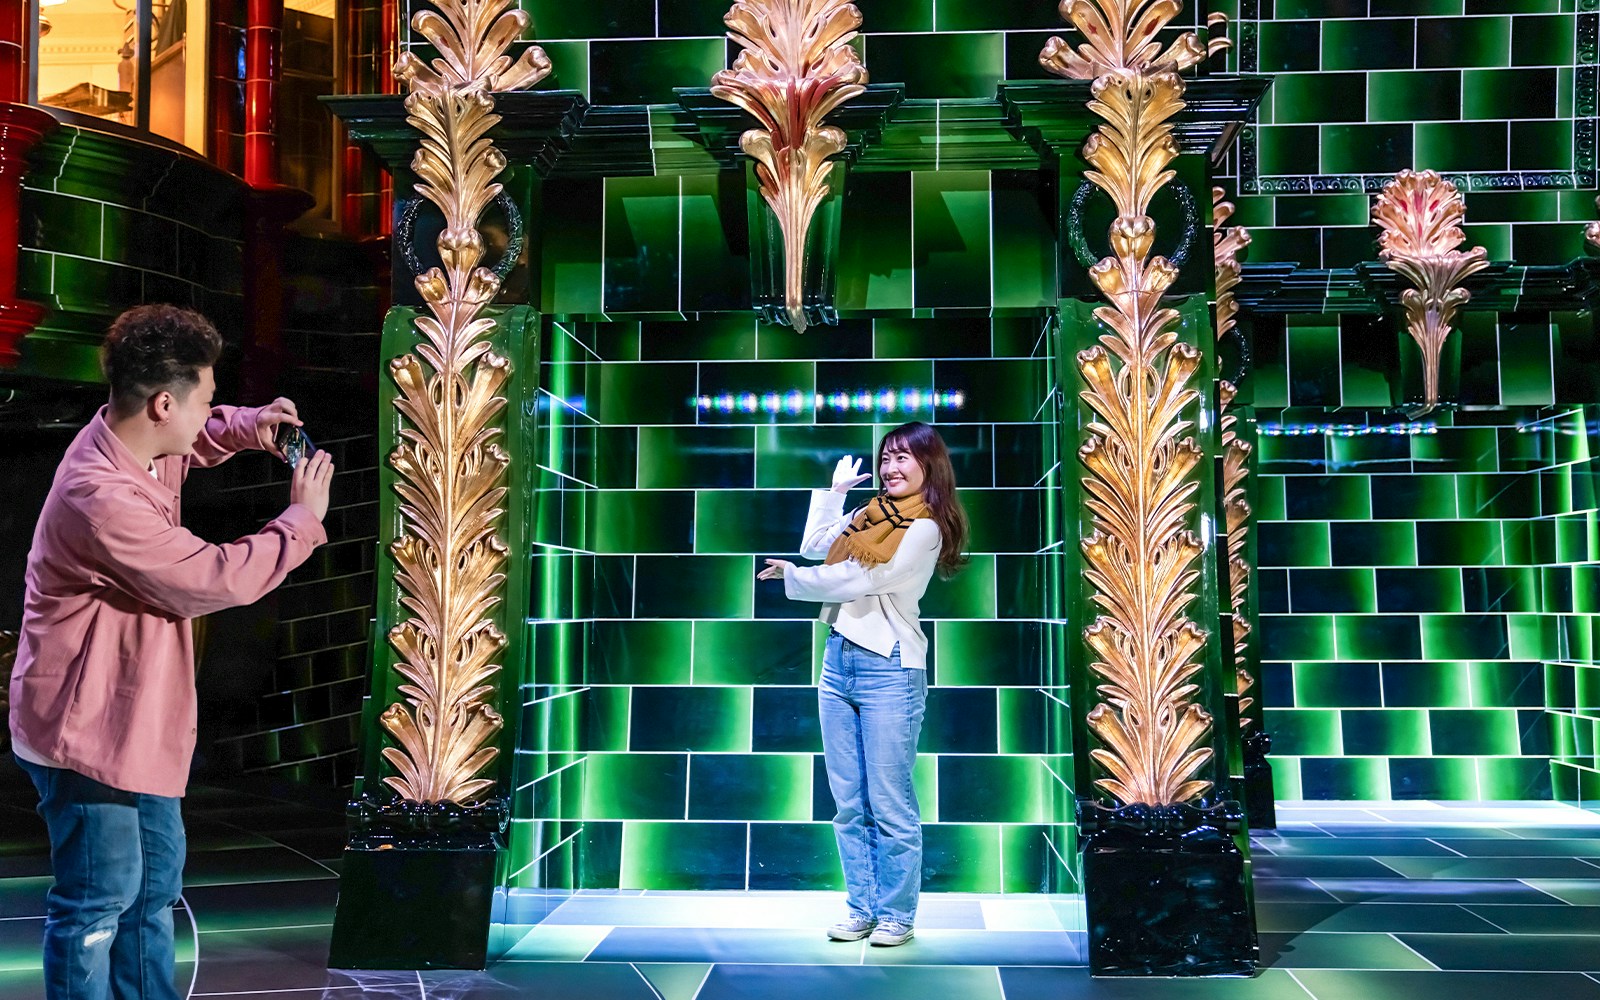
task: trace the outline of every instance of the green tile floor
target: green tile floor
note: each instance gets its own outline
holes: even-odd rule
[[[1480,1000],[1600,997],[1600,826],[1594,814],[1556,803],[1280,802],[1280,829],[1256,837],[1254,858],[1263,972],[1253,980],[1091,980],[1083,966],[1082,897],[943,893],[925,894],[915,942],[898,950],[827,942],[819,932],[843,904],[834,892],[753,892],[589,891],[552,900],[521,890],[507,901],[508,923],[495,926],[496,945],[506,956],[485,973],[342,973],[325,969],[342,837],[338,812],[231,790],[196,789],[188,800],[191,857],[179,921],[179,990],[192,997],[255,997],[263,1000],[370,995],[429,998],[585,997],[594,1000],[798,1000],[857,991],[888,1000],[934,996],[969,1000],[1043,1000],[1063,997],[1363,1000]],[[32,1000],[40,995],[37,942],[49,865],[26,786],[9,766],[0,772],[0,1000]]]

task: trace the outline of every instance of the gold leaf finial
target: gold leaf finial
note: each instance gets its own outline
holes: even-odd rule
[[[1192,383],[1201,363],[1198,350],[1177,340],[1178,313],[1160,302],[1179,272],[1165,257],[1151,255],[1156,227],[1148,212],[1152,197],[1176,176],[1169,167],[1179,152],[1171,120],[1184,106],[1181,72],[1205,59],[1208,50],[1191,31],[1163,49],[1156,37],[1181,9],[1180,0],[1063,0],[1061,11],[1086,39],[1075,49],[1052,37],[1039,58],[1047,70],[1060,76],[1092,80],[1090,110],[1105,121],[1084,145],[1088,180],[1110,196],[1118,213],[1108,232],[1112,254],[1090,268],[1090,279],[1110,303],[1094,312],[1107,331],[1097,345],[1076,355],[1084,400],[1093,412],[1079,457],[1090,474],[1082,480],[1094,529],[1081,543],[1098,616],[1084,631],[1103,700],[1088,713],[1087,724],[1101,743],[1090,755],[1109,776],[1094,782],[1122,802],[1163,805],[1186,802],[1207,792],[1213,783],[1194,776],[1213,756],[1205,741],[1212,717],[1193,700],[1208,636],[1185,611],[1194,598],[1202,544],[1190,526],[1202,455],[1183,412],[1200,398]]]
[[[477,226],[483,210],[502,190],[494,180],[507,163],[487,135],[498,120],[492,92],[530,86],[550,72],[550,62],[536,45],[513,60],[507,53],[528,22],[511,0],[436,0],[436,8],[416,13],[412,26],[439,51],[430,64],[407,52],[395,63],[395,75],[409,86],[407,119],[424,136],[412,161],[417,193],[439,207],[445,223],[437,244],[442,265],[416,276],[415,282],[430,314],[415,321],[420,340],[415,351],[390,361],[402,429],[389,461],[396,471],[402,528],[391,547],[401,604],[412,614],[388,632],[406,704],[391,704],[379,719],[396,744],[381,754],[397,773],[383,780],[406,801],[467,803],[494,788],[495,780],[477,777],[499,754],[490,743],[504,723],[491,702],[506,638],[490,616],[502,599],[507,548],[496,533],[506,489],[501,483],[510,459],[496,441],[506,400],[498,393],[510,375],[510,364],[481,339],[494,325],[480,314],[500,289],[495,274],[480,265],[485,245]]]
[[[802,333],[806,327],[803,305],[804,254],[806,239],[816,209],[829,193],[830,159],[845,150],[848,138],[842,129],[822,124],[827,115],[865,90],[868,73],[851,44],[863,22],[859,9],[847,0],[738,0],[724,17],[729,37],[743,48],[731,67],[714,75],[710,93],[744,109],[756,118],[761,125],[742,134],[741,149],[755,160],[761,195],[776,216],[783,236],[785,261],[785,310],[792,326]]]
[[[1232,653],[1235,667],[1241,730],[1252,722],[1246,711],[1255,700],[1244,696],[1256,681],[1248,668],[1248,636],[1253,627],[1248,616],[1247,599],[1251,568],[1246,556],[1252,511],[1248,503],[1246,484],[1253,447],[1238,436],[1238,416],[1230,411],[1237,389],[1226,380],[1221,380],[1219,406],[1223,471],[1221,483],[1226,538]],[[1241,280],[1240,255],[1251,241],[1249,233],[1242,227],[1225,226],[1235,211],[1221,187],[1212,187],[1217,336],[1219,340],[1234,328],[1239,307],[1232,291]]]
[[[1383,229],[1379,238],[1380,256],[1389,268],[1416,285],[1401,294],[1409,332],[1422,351],[1424,363],[1424,412],[1439,404],[1440,352],[1453,327],[1454,314],[1471,296],[1460,283],[1488,266],[1486,249],[1478,246],[1464,252],[1459,249],[1465,238],[1460,226],[1465,214],[1464,200],[1453,183],[1431,170],[1417,172],[1407,169],[1397,174],[1376,199],[1372,214],[1373,221]]]

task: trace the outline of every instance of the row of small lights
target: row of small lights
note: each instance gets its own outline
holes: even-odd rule
[[[1350,437],[1378,435],[1404,436],[1432,435],[1438,433],[1437,423],[1419,422],[1410,422],[1385,425],[1325,424],[1261,424],[1258,429],[1262,436],[1327,436]]]
[[[791,390],[785,393],[724,393],[716,395],[699,395],[690,403],[701,412],[738,413],[782,413],[799,414],[811,409],[818,411],[909,412],[924,410],[960,410],[964,404],[964,393],[958,390],[939,391],[912,388],[899,390],[889,389],[875,391],[840,392],[825,394]]]

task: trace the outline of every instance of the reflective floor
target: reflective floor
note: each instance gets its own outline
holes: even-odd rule
[[[234,791],[203,789],[189,799],[190,856],[180,928],[180,986],[194,996],[298,1000],[371,994],[420,1000],[527,996],[592,1000],[820,1000],[868,993],[876,1000],[1043,1000],[1064,997],[1251,998],[1513,1000],[1600,997],[1600,816],[1550,803],[1280,803],[1281,830],[1256,839],[1257,896],[1264,972],[1254,980],[1091,981],[1083,967],[1082,904],[1076,897],[925,895],[915,941],[897,950],[826,942],[819,929],[839,913],[843,897],[834,893],[584,893],[566,900],[542,924],[499,927],[509,957],[484,973],[341,974],[324,969],[342,840],[339,814]],[[40,997],[38,938],[48,870],[42,829],[14,782],[6,781],[0,807],[0,1000]]]

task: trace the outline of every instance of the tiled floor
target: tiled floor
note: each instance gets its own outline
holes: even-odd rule
[[[341,842],[338,814],[236,792],[198,789],[190,798],[191,852],[180,931],[180,982],[193,996],[296,1000],[376,995],[414,1000],[538,997],[592,1000],[818,1000],[847,994],[946,1000],[1057,1000],[1062,997],[1275,1000],[1378,1000],[1387,996],[1415,1000],[1600,1000],[1600,816],[1552,804],[1363,803],[1283,803],[1281,830],[1258,838],[1255,856],[1263,971],[1255,980],[1091,980],[1083,966],[1082,903],[1078,897],[935,895],[924,896],[916,941],[898,950],[828,943],[818,931],[842,905],[834,893],[586,893],[567,899],[541,924],[506,924],[496,930],[508,957],[484,973],[345,974],[324,969]],[[0,794],[0,1000],[37,998],[41,897],[48,880],[41,829],[15,785],[4,781]],[[510,917],[540,909],[534,900],[512,899]]]

